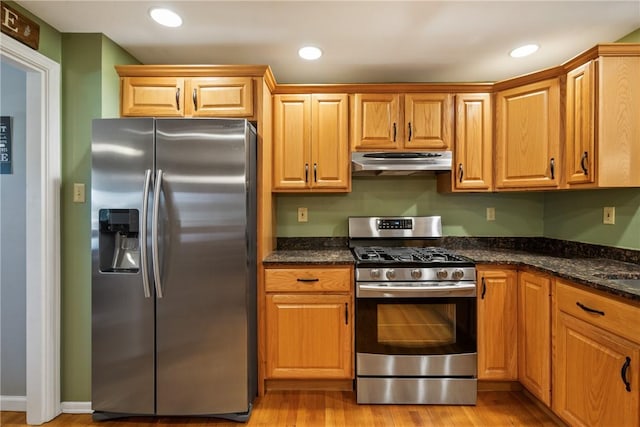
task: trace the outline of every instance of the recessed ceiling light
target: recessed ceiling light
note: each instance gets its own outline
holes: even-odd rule
[[[315,60],[321,57],[322,55],[322,50],[316,47],[311,46],[307,46],[300,49],[299,49],[298,53],[301,58],[308,60]]]
[[[532,54],[538,50],[539,48],[540,47],[536,44],[528,44],[514,49],[510,52],[510,56],[515,58],[519,58],[527,56]]]
[[[172,11],[168,9],[162,8],[154,8],[149,11],[150,16],[158,23],[164,26],[171,27],[178,27],[182,25],[182,19],[179,15]]]

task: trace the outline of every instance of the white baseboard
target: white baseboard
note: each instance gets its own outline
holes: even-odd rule
[[[62,413],[75,414],[89,414],[93,413],[91,402],[61,402],[61,407]]]
[[[0,410],[7,411],[26,412],[27,405],[26,396],[0,396]]]

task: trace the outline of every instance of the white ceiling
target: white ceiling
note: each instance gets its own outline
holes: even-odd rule
[[[16,2],[62,32],[103,33],[145,64],[266,64],[271,66],[278,83],[472,82],[496,81],[560,64],[598,43],[613,42],[640,27],[640,0],[610,1],[240,1],[94,1],[27,1]],[[153,22],[147,14],[152,6],[169,7],[182,16],[184,23],[180,28],[164,28]],[[530,42],[540,43],[541,49],[529,58],[513,59],[507,55],[513,47]],[[297,57],[297,50],[305,44],[317,45],[325,52],[319,61],[305,61]]]

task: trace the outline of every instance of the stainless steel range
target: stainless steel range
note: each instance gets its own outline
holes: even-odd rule
[[[401,404],[475,404],[477,395],[476,290],[476,273],[473,261],[443,248],[433,245],[433,239],[442,236],[440,217],[349,217],[350,246],[356,259],[356,382],[358,403]]]

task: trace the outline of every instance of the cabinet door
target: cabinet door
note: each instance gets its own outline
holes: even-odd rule
[[[451,146],[453,123],[453,98],[451,94],[407,94],[403,96],[405,101],[404,124],[404,148],[411,149],[427,149],[448,150]]]
[[[477,298],[478,316],[478,378],[490,380],[517,380],[517,272],[513,270],[485,269],[479,266],[477,272],[478,276],[479,290]]]
[[[595,100],[594,65],[593,60],[567,73],[566,90],[566,132],[565,155],[565,168],[567,184],[581,184],[594,182],[595,149],[594,110]]]
[[[253,90],[252,77],[211,77],[209,78],[195,78],[187,80],[187,90],[186,115],[196,117],[253,117]]]
[[[273,183],[274,189],[305,189],[310,188],[310,145],[311,95],[275,95],[274,99],[273,120],[273,160],[274,164],[273,175],[274,179]]]
[[[543,276],[524,272],[519,274],[518,295],[518,379],[529,391],[547,405],[551,406],[551,337],[550,278]]]
[[[471,190],[475,191],[484,190],[490,191],[492,187],[492,157],[493,153],[492,146],[492,130],[491,99],[490,94],[461,94],[456,96],[456,107],[454,163],[454,189],[459,190]]]
[[[349,295],[316,295],[302,294],[298,295],[278,294],[269,294],[267,298],[266,314],[267,378],[330,379],[352,379],[352,309]]]
[[[555,353],[554,358],[553,411],[572,426],[638,426],[640,418],[639,388],[640,384],[640,346],[576,318],[562,311],[556,311]],[[628,391],[624,381],[629,383]]]
[[[553,188],[558,186],[560,171],[559,151],[560,131],[560,112],[559,79],[552,79],[498,92],[496,100],[496,189],[521,188]]]
[[[347,192],[350,188],[351,178],[348,133],[348,98],[346,94],[313,94],[311,100],[311,140],[312,154],[311,158],[313,178],[312,183],[312,188],[321,189],[341,189]]]
[[[354,100],[352,121],[353,139],[352,143],[354,149],[396,149],[402,147],[403,130],[400,121],[399,98],[398,94],[367,94],[354,94]]]
[[[123,77],[121,84],[121,116],[144,116],[167,117],[183,116],[184,112],[184,79],[180,78],[166,77]]]

